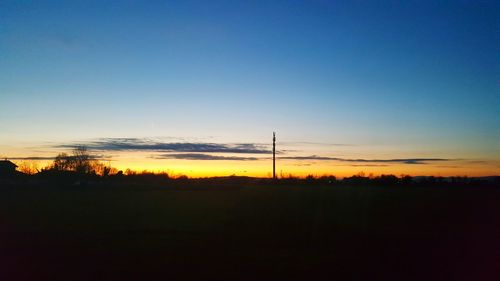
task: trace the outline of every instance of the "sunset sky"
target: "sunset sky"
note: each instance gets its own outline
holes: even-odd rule
[[[74,146],[85,145],[99,159],[120,169],[163,171],[192,176],[222,176],[226,175],[271,176],[272,131],[277,131],[277,173],[285,175],[332,174],[341,177],[363,172],[367,174],[454,175],[482,176],[500,174],[500,42],[498,1],[461,1],[0,1],[0,156],[17,162],[36,160],[45,166],[57,153],[70,151]]]

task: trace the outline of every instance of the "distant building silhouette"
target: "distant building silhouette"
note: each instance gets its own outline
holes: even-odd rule
[[[12,162],[8,160],[0,160],[0,177],[7,177],[15,175],[17,173],[16,169],[18,166]]]

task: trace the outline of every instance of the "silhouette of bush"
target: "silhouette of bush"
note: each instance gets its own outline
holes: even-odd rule
[[[332,175],[327,175],[329,176],[322,176],[317,179],[317,181],[323,184],[333,184],[337,183],[337,181],[336,177]]]
[[[372,181],[375,185],[388,186],[392,186],[396,185],[400,182],[399,178],[394,175],[382,175],[378,177],[375,177]]]
[[[371,181],[370,178],[360,175],[355,175],[353,176],[344,178],[342,181],[344,183],[354,185],[366,185],[370,184]]]

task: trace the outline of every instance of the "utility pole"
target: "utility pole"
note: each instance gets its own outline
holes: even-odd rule
[[[273,132],[273,179],[276,180],[276,169],[275,160],[276,160],[275,156],[276,140],[276,134],[277,133]]]

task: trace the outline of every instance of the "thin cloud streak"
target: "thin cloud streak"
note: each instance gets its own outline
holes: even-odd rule
[[[56,158],[54,157],[47,157],[29,156],[27,157],[6,157],[6,159],[11,160],[35,160],[39,161],[48,160],[53,160]]]
[[[297,145],[302,145],[321,146],[345,146],[349,147],[351,146],[355,146],[354,144],[336,143],[315,142],[300,141],[296,141],[298,142],[278,142],[278,144],[285,145],[292,145],[290,146]]]
[[[390,165],[378,164],[352,164],[354,165],[349,165],[347,166],[354,167],[386,167]]]
[[[333,157],[328,157],[313,155],[311,156],[306,156],[284,157],[278,157],[278,159],[289,160],[304,160],[311,161],[309,160],[330,161],[352,162],[363,163],[392,163],[413,164],[427,164],[427,162],[433,162],[450,161],[454,159],[434,158],[414,158],[392,159],[349,159]]]
[[[157,159],[169,159],[192,160],[219,160],[240,161],[253,161],[257,160],[268,159],[268,158],[247,157],[231,156],[220,156],[207,154],[195,153],[185,153],[181,154],[165,154],[151,157]]]
[[[57,157],[55,156],[51,157],[45,156],[28,156],[26,157],[5,157],[6,159],[13,160],[29,160],[38,161],[53,160]],[[110,156],[102,155],[98,155],[90,154],[89,157],[91,160],[110,161],[111,161],[111,157]],[[68,157],[72,157],[71,153],[70,153],[66,156]]]
[[[308,161],[314,160],[323,161],[336,161],[354,163],[367,163],[365,164],[356,164],[348,165],[353,167],[364,166],[371,166],[375,167],[389,166],[383,163],[392,164],[390,163],[409,164],[428,164],[427,162],[451,161],[453,159],[433,158],[419,158],[397,159],[348,159],[332,157],[327,157],[312,155],[314,156],[279,157],[276,158],[279,160],[285,160]],[[221,156],[199,153],[182,153],[178,154],[164,154],[151,157],[157,159],[171,159],[194,160],[229,160],[246,161],[267,160],[271,160],[271,157],[251,157],[229,156]],[[383,164],[370,164],[372,163],[381,163]]]
[[[250,143],[224,144],[216,143],[205,143],[183,142],[161,142],[152,140],[137,138],[105,138],[94,141],[57,145],[58,148],[74,148],[80,146],[85,146],[92,150],[115,151],[147,151],[170,152],[181,152],[204,153],[219,153],[264,154],[272,153],[271,151],[266,149],[261,145]]]

